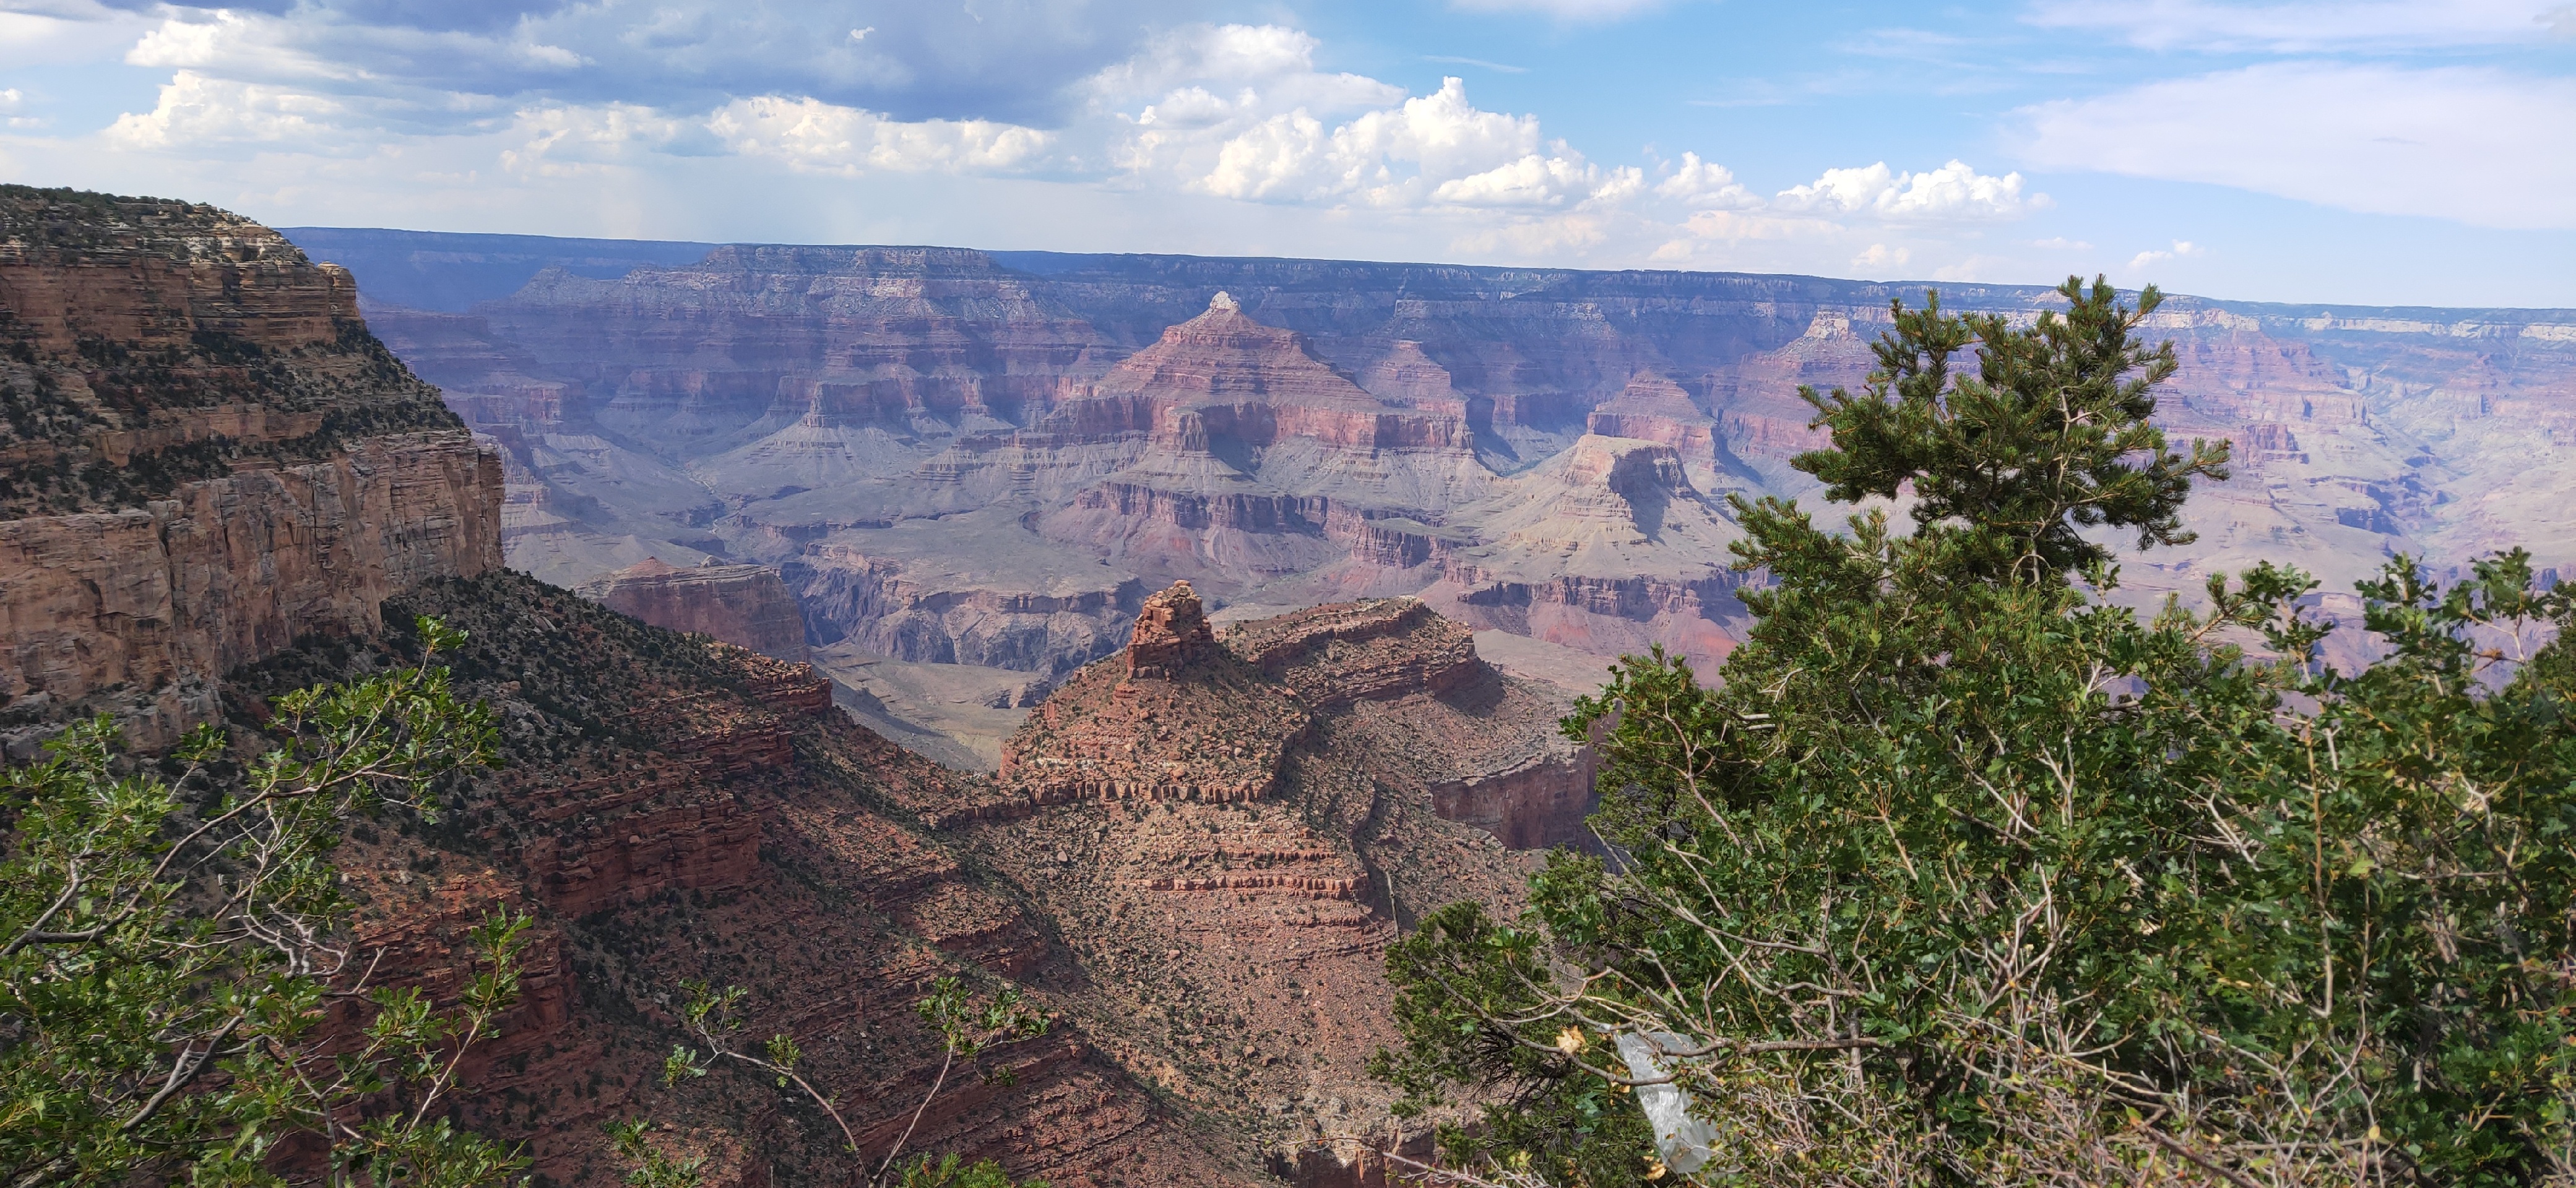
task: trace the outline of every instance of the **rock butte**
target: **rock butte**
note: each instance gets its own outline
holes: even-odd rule
[[[940,1054],[909,1008],[930,979],[962,971],[1022,986],[1059,1019],[1052,1032],[987,1058],[1004,1079],[959,1078],[924,1117],[911,1149],[989,1156],[1057,1184],[1351,1184],[1384,1170],[1339,1160],[1313,1136],[1383,1124],[1384,1100],[1359,1063],[1389,1033],[1379,951],[1406,918],[1465,895],[1509,907],[1532,856],[1505,848],[1573,838],[1590,793],[1589,757],[1553,737],[1561,695],[1500,674],[1477,658],[1467,629],[1412,599],[1361,600],[1215,630],[1191,588],[1128,592],[1127,650],[1075,671],[1011,742],[1001,778],[964,778],[894,746],[834,711],[831,683],[811,666],[652,626],[499,566],[509,524],[502,474],[527,459],[488,452],[367,332],[340,277],[263,228],[207,207],[0,186],[0,391],[25,411],[0,447],[0,599],[11,645],[0,700],[14,742],[34,742],[77,712],[116,711],[147,746],[188,722],[222,717],[249,745],[278,693],[406,658],[412,616],[435,614],[468,634],[448,660],[464,694],[495,705],[504,766],[464,781],[442,821],[359,821],[342,850],[359,946],[384,952],[377,980],[456,995],[464,930],[498,906],[536,914],[522,1003],[468,1063],[466,1123],[526,1145],[539,1173],[565,1186],[619,1183],[600,1123],[648,1116],[725,1187],[819,1181],[846,1167],[836,1132],[747,1078],[663,1087],[659,1062],[680,1036],[670,1000],[688,977],[747,986],[750,1034],[795,1034],[816,1080],[848,1106],[871,1153],[903,1131]],[[779,601],[727,567],[636,565],[596,593],[642,592],[694,631],[785,634]],[[135,462],[116,482],[66,485],[61,457]],[[122,372],[112,361],[148,349],[155,373]]]
[[[551,270],[485,291],[470,315],[386,311],[391,341],[512,453],[513,498],[532,508],[511,558],[568,580],[631,563],[645,542],[779,566],[822,643],[850,640],[873,655],[1012,668],[1053,680],[1118,647],[1146,592],[1187,576],[1212,606],[1280,609],[1350,598],[1414,594],[1459,621],[1602,657],[1660,642],[1709,667],[1741,631],[1724,496],[1815,492],[1787,461],[1818,442],[1797,387],[1859,384],[1892,296],[1920,302],[1919,287],[1735,274],[1508,269],[1322,261],[992,253],[955,249],[717,247],[695,264],[648,263],[614,278]],[[2134,597],[2198,589],[2210,572],[2275,559],[2314,570],[2334,600],[2392,551],[2414,552],[2445,573],[2487,549],[2525,543],[2552,569],[2576,558],[2576,526],[2551,514],[2576,484],[2560,453],[2576,429],[2576,315],[2547,311],[2288,307],[2176,297],[2148,329],[2174,339],[2181,364],[2160,412],[2175,439],[2227,438],[2236,448],[2235,478],[2205,487],[2186,512],[2200,543],[2127,562]],[[472,241],[404,238],[401,251],[444,244],[457,264],[413,263],[379,232],[314,230],[381,301],[431,300],[406,277],[479,264]],[[2054,299],[2032,287],[1945,284],[1946,306],[2030,317]]]
[[[802,663],[808,658],[802,613],[774,570],[760,566],[714,564],[711,560],[683,570],[650,558],[577,586],[574,591],[613,610],[667,629],[702,634],[779,659]]]

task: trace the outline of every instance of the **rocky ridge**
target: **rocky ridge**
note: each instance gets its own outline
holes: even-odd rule
[[[0,737],[21,756],[55,723],[73,715],[110,710],[139,744],[161,745],[216,713],[220,673],[275,652],[302,634],[372,632],[385,599],[429,577],[480,574],[501,564],[500,467],[472,443],[452,413],[364,330],[347,273],[313,264],[275,232],[207,206],[0,185],[0,480]]]
[[[894,662],[972,663],[1058,677],[1115,648],[1145,591],[1188,577],[1212,604],[1255,615],[1340,599],[1417,595],[1461,621],[1603,656],[1660,642],[1708,666],[1740,631],[1724,497],[1814,491],[1787,461],[1820,442],[1796,388],[1858,384],[1892,296],[1920,301],[1920,288],[1791,277],[933,250],[762,248],[594,278],[544,273],[516,292],[489,288],[471,323],[433,319],[398,345],[475,395],[475,423],[529,434],[524,474],[549,493],[550,534],[511,546],[530,565],[622,567],[649,552],[684,566],[707,554],[780,566],[824,639]],[[2210,569],[2295,560],[2338,590],[2395,550],[2450,568],[2483,549],[2525,542],[2551,567],[2576,541],[2563,517],[2560,423],[2576,415],[2576,317],[2560,311],[2302,308],[2175,297],[2149,331],[2173,337],[2184,362],[2162,412],[2176,438],[2227,438],[2239,449],[2236,479],[2207,487],[2189,511],[2202,543],[2132,562],[2125,573],[2140,597],[2197,589]],[[2044,288],[1942,284],[1947,306],[2029,318],[2053,300]],[[366,233],[335,233],[362,264]]]
[[[680,569],[650,558],[575,587],[575,592],[620,613],[671,630],[701,634],[797,664],[807,660],[806,632],[800,609],[774,570],[759,566],[718,565],[711,558],[694,568]]]

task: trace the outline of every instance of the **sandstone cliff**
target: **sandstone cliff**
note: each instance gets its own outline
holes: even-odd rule
[[[364,330],[347,274],[312,262],[273,231],[206,206],[0,186],[0,490],[0,730],[17,753],[68,715],[112,709],[139,743],[158,746],[215,712],[219,674],[313,633],[370,633],[386,598],[427,578],[478,575],[500,564],[500,472],[437,400]]]
[[[706,564],[683,570],[651,558],[574,588],[579,595],[658,627],[705,635],[783,660],[801,663],[807,659],[806,632],[801,612],[776,571],[760,566]]]
[[[923,806],[1047,911],[1087,978],[1066,1008],[1120,1065],[1264,1149],[1274,1170],[1305,1183],[1330,1184],[1352,1173],[1323,1153],[1331,1137],[1384,1132],[1389,1092],[1364,1074],[1367,1056],[1392,1038],[1383,949],[1415,915],[1467,896],[1509,911],[1534,860],[1524,848],[1576,842],[1591,801],[1589,756],[1554,739],[1557,696],[1503,676],[1479,659],[1467,629],[1406,598],[1331,605],[1214,630],[1194,589],[1181,583],[1146,600],[1126,654],[1087,666],[1042,703],[1007,747],[999,785]]]

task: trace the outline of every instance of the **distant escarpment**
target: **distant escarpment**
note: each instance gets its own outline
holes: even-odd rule
[[[566,244],[563,265],[465,310],[402,316],[393,341],[514,459],[513,563],[567,584],[654,555],[684,565],[704,554],[780,567],[823,641],[847,641],[881,658],[1002,666],[1054,678],[1115,649],[1144,592],[1186,576],[1212,604],[1242,610],[1412,594],[1462,622],[1601,657],[1662,643],[1708,670],[1744,627],[1726,497],[1816,493],[1790,460],[1823,442],[1798,388],[1860,385],[1894,298],[1920,303],[1924,286],[1761,275],[869,248],[736,247],[611,274],[597,244]],[[2548,513],[2576,492],[2559,452],[2576,436],[2576,313],[2290,306],[2173,297],[2145,330],[2174,340],[2181,367],[2158,411],[2172,438],[2233,441],[2235,478],[2205,487],[2186,514],[2199,542],[2132,561],[2123,576],[2138,597],[2199,589],[2210,571],[2292,561],[2341,590],[2397,550],[2445,569],[2510,542],[2533,546],[2545,567],[2576,563],[2576,523]],[[2059,300],[2040,286],[1939,284],[1944,307],[2026,319]],[[423,241],[406,232],[404,292],[416,291]]]
[[[1535,860],[1526,849],[1575,842],[1592,803],[1590,754],[1555,737],[1559,695],[1499,673],[1478,657],[1468,629],[1405,597],[1335,604],[1216,630],[1193,586],[1182,582],[1146,599],[1125,653],[1088,665],[1048,696],[1006,746],[999,780],[923,809],[1043,909],[1089,980],[1067,1009],[1120,1065],[1264,1150],[1271,1168],[1301,1183],[1332,1184],[1359,1173],[1313,1142],[1320,1136],[1385,1132],[1389,1091],[1364,1075],[1367,1056],[1392,1036],[1383,949],[1417,915],[1465,897],[1510,911]]]
[[[385,599],[428,578],[478,575],[501,564],[501,472],[438,398],[365,330],[347,273],[314,263],[272,231],[208,206],[0,186],[0,641],[0,731],[20,753],[53,722],[100,709],[113,710],[136,741],[156,746],[215,713],[220,673],[270,654],[306,633],[370,633]]]
[[[706,563],[684,570],[650,559],[582,584],[575,592],[618,612],[659,627],[702,634],[783,660],[801,663],[807,658],[806,633],[800,610],[775,571],[764,567]]]

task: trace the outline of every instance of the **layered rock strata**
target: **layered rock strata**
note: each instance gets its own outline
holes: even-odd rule
[[[157,747],[215,713],[219,675],[311,633],[371,633],[386,598],[427,578],[478,575],[500,564],[500,470],[438,401],[364,330],[347,274],[312,262],[272,231],[207,206],[0,186],[0,460],[0,701],[0,732],[22,752],[48,723],[100,709],[113,710],[136,743]]]
[[[1258,1140],[1272,1169],[1301,1183],[1328,1184],[1349,1167],[1317,1152],[1319,1137],[1385,1131],[1389,1093],[1364,1074],[1368,1055],[1392,1038],[1383,950],[1416,915],[1465,896],[1512,911],[1533,861],[1487,828],[1517,829],[1526,846],[1560,841],[1562,810],[1589,810],[1589,760],[1553,741],[1558,696],[1499,674],[1478,659],[1467,630],[1408,598],[1333,605],[1212,630],[1192,587],[1178,584],[1147,600],[1127,655],[1091,664],[1053,693],[1009,742],[997,786],[920,808],[957,828],[980,858],[1014,882],[1055,921],[1091,987],[1067,1006],[1115,1061],[1232,1131]]]
[[[684,570],[650,558],[575,588],[576,592],[613,610],[670,630],[702,634],[783,660],[801,663],[807,659],[806,631],[800,609],[775,570],[763,566],[704,564]]]
[[[1812,495],[1791,459],[1824,443],[1799,389],[1860,385],[1893,297],[1920,303],[1921,288],[1792,277],[934,250],[745,248],[615,276],[551,274],[465,318],[421,319],[415,349],[423,367],[451,368],[461,403],[552,497],[510,546],[517,561],[567,582],[658,554],[684,563],[703,552],[781,567],[825,639],[908,661],[994,663],[1053,678],[1116,649],[1144,591],[1187,576],[1213,604],[1275,608],[1407,594],[1475,624],[1605,656],[1661,642],[1705,667],[1723,656],[1741,626],[1723,541],[1668,528],[1649,500],[1627,499],[1636,545],[1584,553],[1586,527],[1528,522],[1566,496],[1598,527],[1608,479],[1577,458],[1615,440],[1666,449],[1692,494],[1665,483],[1683,522],[1725,518],[1725,496]],[[2576,486],[2554,452],[2576,433],[2576,321],[2562,311],[2297,308],[2174,297],[2147,330],[2174,338],[2182,365],[2159,414],[2175,435],[2236,442],[2237,478],[2205,487],[2187,511],[2199,543],[2138,558],[2123,571],[2139,597],[2199,590],[2211,570],[2291,560],[2342,590],[2392,551],[2425,556],[2438,572],[2508,543],[2576,557],[2576,526],[2551,513]],[[2058,300],[2037,287],[1944,284],[1944,307],[2028,319]],[[567,264],[600,258],[597,245],[567,245]],[[1000,610],[1023,596],[1046,611]]]
[[[358,322],[346,283],[257,226],[205,207],[0,187],[0,389],[11,401],[0,493],[0,617],[8,643],[4,712],[27,742],[97,704],[123,707],[147,749],[184,722],[222,715],[248,755],[282,692],[417,662],[416,616],[438,616],[468,638],[443,656],[462,695],[493,707],[501,766],[441,781],[436,818],[399,812],[351,822],[339,863],[374,981],[453,1002],[471,968],[466,932],[494,910],[533,914],[519,1005],[466,1059],[460,1121],[524,1149],[542,1182],[584,1186],[623,1182],[601,1123],[631,1116],[666,1122],[656,1141],[709,1158],[715,1188],[845,1180],[857,1167],[836,1126],[753,1079],[665,1087],[660,1063],[687,1035],[673,1005],[689,979],[745,987],[751,1033],[797,1036],[808,1070],[862,1129],[863,1155],[881,1155],[910,1129],[916,1149],[989,1157],[1060,1184],[1253,1184],[1258,1152],[1193,1130],[1076,1022],[997,1051],[911,1123],[945,1053],[912,1007],[934,979],[958,975],[989,991],[1016,982],[1054,1012],[1083,991],[1077,965],[1013,885],[981,872],[905,807],[967,796],[959,781],[835,712],[831,683],[809,666],[655,627],[499,567],[502,469]]]

